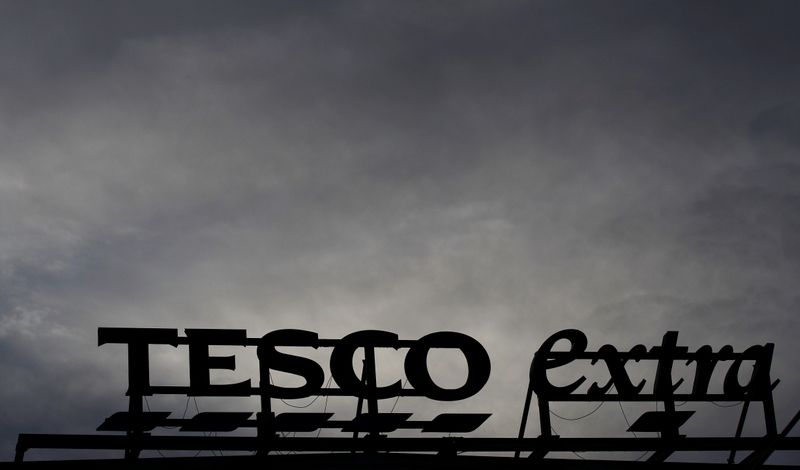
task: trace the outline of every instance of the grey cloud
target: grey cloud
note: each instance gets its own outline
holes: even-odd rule
[[[766,159],[782,159],[792,161],[796,161],[800,152],[800,107],[797,102],[788,102],[767,109],[758,114],[751,122],[749,128],[751,137],[760,156]]]
[[[37,394],[30,401],[54,400],[46,387],[65,378],[48,367],[55,355],[72,358],[71,415],[46,421],[51,431],[87,432],[113,407],[104,397],[80,398],[96,383],[121,396],[124,388],[123,351],[95,347],[96,326],[246,327],[253,336],[280,327],[305,327],[331,337],[362,328],[381,328],[412,338],[442,328],[476,335],[499,365],[485,391],[471,406],[498,413],[484,433],[513,434],[529,358],[546,335],[566,326],[587,329],[591,342],[657,341],[667,328],[680,328],[687,345],[703,344],[705,330],[721,323],[714,343],[779,342],[776,370],[787,381],[780,412],[790,413],[790,368],[797,301],[793,285],[798,274],[796,165],[787,157],[796,146],[794,105],[784,105],[799,75],[790,46],[797,43],[793,4],[767,11],[743,2],[700,11],[691,4],[622,2],[616,8],[584,3],[434,3],[326,2],[321,10],[290,4],[240,3],[230,8],[214,3],[81,3],[5,3],[0,50],[11,53],[0,88],[0,308],[4,371]],[[3,407],[5,453],[28,415],[13,406]],[[2,391],[2,403],[20,403],[20,394]]]

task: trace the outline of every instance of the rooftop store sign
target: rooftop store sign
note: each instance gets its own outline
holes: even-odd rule
[[[350,423],[341,429],[355,429],[373,434],[398,429],[398,418],[379,413],[377,400],[403,396],[418,396],[440,401],[464,400],[479,392],[490,378],[490,359],[482,345],[472,337],[456,332],[435,332],[416,340],[401,340],[396,333],[374,330],[357,331],[339,339],[323,339],[312,331],[290,329],[276,330],[257,338],[248,338],[245,330],[185,329],[185,336],[179,336],[177,329],[99,328],[98,345],[109,343],[127,344],[128,350],[129,395],[132,403],[151,394],[184,394],[190,396],[261,396],[261,409],[257,421],[261,432],[276,431],[271,399],[294,399],[315,396],[351,396],[359,399],[359,416],[363,399],[367,401],[367,414],[360,427]],[[730,345],[714,351],[708,344],[692,352],[677,344],[678,332],[665,333],[661,344],[648,348],[641,344],[622,352],[612,345],[604,345],[596,351],[587,351],[588,339],[582,331],[571,329],[557,332],[545,340],[535,355],[530,368],[530,378],[520,438],[523,434],[532,392],[538,396],[542,435],[551,435],[549,403],[555,401],[652,401],[665,403],[663,411],[645,413],[631,430],[659,432],[676,435],[693,411],[675,411],[675,401],[749,400],[763,402],[766,428],[769,433],[777,432],[771,393],[773,387],[769,375],[774,344],[755,345],[737,354]],[[188,345],[189,386],[150,385],[148,345]],[[209,346],[229,346],[256,347],[259,364],[258,385],[250,379],[239,383],[215,384],[210,383],[210,370],[236,368],[234,356],[212,356]],[[427,368],[428,351],[435,348],[457,349],[464,355],[468,368],[464,386],[446,390],[435,383]],[[402,387],[400,378],[390,385],[377,386],[375,348],[406,349],[404,372],[410,388]],[[586,376],[579,376],[566,385],[554,385],[547,374],[577,361],[589,361],[592,366],[604,368],[608,378],[585,387]],[[322,366],[309,358],[280,351],[279,347],[331,348],[329,368],[337,388],[324,388],[325,376]],[[626,369],[626,363],[656,360],[656,372],[649,392],[645,392],[646,378],[634,384]],[[673,380],[672,369],[676,360],[696,365],[691,392],[675,394],[685,379]],[[471,430],[480,425],[490,414],[441,415],[455,426],[447,432]],[[270,382],[271,371],[280,371],[301,377],[305,383],[296,387],[281,387]],[[709,387],[713,372],[723,362],[728,362],[722,393],[709,393]],[[119,430],[131,425],[131,415],[141,410],[135,405],[128,413],[115,415]],[[353,369],[353,356],[359,348],[366,352],[362,373]],[[753,361],[752,371],[744,384],[739,381],[742,361]],[[567,350],[555,350],[558,343],[567,346]],[[431,426],[419,425],[422,430],[430,430]],[[114,428],[106,422],[106,429]]]
[[[128,345],[129,395],[150,395],[158,393],[183,393],[193,396],[239,396],[262,395],[274,398],[290,399],[321,395],[344,395],[362,398],[374,397],[380,399],[402,396],[421,396],[440,401],[462,400],[478,393],[490,378],[490,359],[482,345],[472,337],[457,332],[435,332],[416,340],[400,340],[397,334],[375,330],[358,331],[339,339],[323,339],[311,331],[288,329],[272,331],[259,338],[248,338],[245,330],[185,329],[186,336],[179,336],[177,329],[98,328],[98,345],[112,343]],[[737,354],[729,344],[715,351],[707,344],[690,353],[688,347],[677,345],[678,332],[668,332],[660,345],[649,348],[639,344],[627,351],[619,351],[612,345],[604,345],[597,351],[587,351],[588,339],[582,331],[572,329],[559,331],[548,338],[535,354],[530,370],[530,384],[538,397],[552,401],[593,401],[604,399],[643,401],[670,398],[685,379],[673,383],[672,366],[677,360],[696,365],[691,392],[672,397],[681,400],[764,399],[772,387],[769,376],[774,345],[770,343],[752,346]],[[186,387],[150,385],[148,345],[188,345],[190,384]],[[260,373],[258,386],[253,386],[252,380],[229,384],[210,384],[210,371],[214,369],[235,370],[235,356],[211,356],[209,346],[256,346]],[[444,389],[434,382],[427,368],[428,351],[435,348],[458,349],[464,356],[468,366],[465,384],[455,389]],[[369,379],[375,372],[374,352],[376,348],[407,349],[403,369],[411,389],[402,389],[400,379],[387,386],[376,387]],[[567,385],[557,386],[550,382],[547,373],[579,360],[589,360],[593,366],[601,362],[608,375],[606,383],[594,382],[584,394],[576,392],[587,379],[582,375]],[[338,389],[323,388],[325,378],[322,366],[308,358],[279,351],[279,347],[332,348],[329,367]],[[633,383],[626,370],[626,363],[644,361],[658,362],[651,393],[643,393],[647,379]],[[296,375],[306,380],[304,385],[291,388],[274,385],[266,379],[273,370]],[[722,361],[728,363],[721,395],[708,393],[712,375]],[[352,368],[354,353],[363,347],[366,358],[366,378]],[[752,372],[744,384],[739,382],[742,361],[753,361]],[[568,345],[567,351],[555,351],[558,342]]]
[[[339,438],[287,438],[286,432],[311,432],[330,427],[375,439],[398,429],[417,429],[424,433],[470,433],[488,419],[490,413],[443,413],[428,421],[411,420],[412,413],[379,412],[378,400],[404,396],[422,397],[437,401],[461,401],[477,394],[490,379],[491,363],[485,348],[471,336],[449,331],[435,332],[416,339],[400,339],[397,334],[376,330],[357,331],[339,339],[320,338],[316,332],[293,329],[274,330],[260,337],[248,337],[246,330],[186,329],[183,337],[176,329],[124,328],[98,328],[98,345],[117,344],[127,345],[129,410],[111,415],[97,430],[125,432],[125,436],[81,436],[19,435],[18,460],[28,448],[65,446],[92,448],[103,437],[102,448],[123,448],[128,458],[135,458],[141,449],[178,448],[184,449],[225,448],[267,453],[279,448],[295,450],[394,449],[439,447],[440,443],[418,438],[411,445],[407,439],[355,441]],[[650,460],[664,460],[679,444],[695,451],[722,444],[681,439],[680,428],[695,411],[676,410],[676,402],[740,401],[744,403],[734,441],[730,444],[732,462],[735,450],[747,445],[740,436],[750,402],[762,403],[766,431],[776,445],[800,447],[799,442],[784,443],[778,435],[772,392],[778,382],[769,378],[774,344],[754,345],[739,353],[728,345],[715,349],[706,344],[693,351],[678,345],[678,331],[666,332],[660,344],[649,347],[639,344],[624,352],[607,343],[595,351],[589,350],[586,334],[571,328],[557,332],[545,340],[533,357],[518,438],[450,442],[450,451],[459,445],[468,450],[533,450],[539,457],[556,448],[570,450],[570,439],[529,442],[524,436],[533,395],[537,397],[541,438],[552,438],[550,403],[559,401],[580,402],[630,401],[663,403],[660,411],[647,411],[631,424],[628,431],[659,433],[658,444],[638,439],[644,449],[659,450]],[[170,419],[171,412],[145,409],[146,397],[157,394],[224,397],[259,396],[260,409],[255,412],[199,412],[191,418]],[[149,347],[153,345],[188,346],[189,385],[151,384]],[[315,396],[348,396],[358,399],[353,420],[332,420],[333,413],[274,413],[272,399],[294,399]],[[452,389],[437,385],[428,368],[428,354],[433,349],[459,350],[468,364],[463,385]],[[258,376],[236,383],[212,383],[211,370],[236,370],[235,356],[212,355],[211,346],[255,347],[258,360]],[[405,351],[402,374],[389,384],[377,384],[376,349],[380,348]],[[150,430],[170,426],[193,432],[222,432],[255,427],[256,437],[204,437],[151,436]],[[302,354],[303,349],[331,349],[328,366],[331,376],[326,385],[324,366]],[[630,440],[594,440],[578,444],[608,451],[631,448]],[[626,366],[646,360],[655,364],[653,377],[633,379]],[[599,371],[602,379],[591,382],[569,366],[583,361]],[[274,370],[302,378],[295,387],[278,385],[269,380]],[[691,385],[673,377],[673,367],[677,362],[694,368]],[[362,370],[352,367],[358,350],[365,352]],[[711,387],[715,371],[724,372],[722,387]],[[800,418],[799,412],[787,429]]]
[[[384,399],[399,396],[421,396],[440,401],[453,401],[467,398],[477,393],[488,381],[490,373],[490,359],[482,345],[469,336],[454,332],[435,332],[416,340],[400,340],[397,334],[384,331],[370,330],[359,331],[338,339],[322,339],[314,332],[290,329],[272,331],[259,338],[247,338],[245,330],[187,329],[185,337],[179,337],[176,329],[99,328],[98,333],[99,345],[110,343],[128,344],[129,384],[128,395],[147,395],[166,392],[179,392],[194,396],[241,396],[260,395],[282,399],[291,399],[319,395],[342,395],[364,398]],[[148,345],[189,345],[189,387],[174,387],[154,386],[149,383]],[[259,363],[259,385],[254,388],[251,380],[232,384],[211,384],[209,371],[213,369],[235,370],[235,356],[210,356],[209,346],[256,346]],[[455,389],[445,389],[435,384],[427,369],[427,353],[434,348],[459,349],[467,360],[468,374],[465,385]],[[388,386],[377,387],[374,380],[376,366],[373,352],[378,348],[408,349],[403,367],[411,390],[402,389],[400,379]],[[330,371],[339,389],[323,389],[325,378],[322,367],[311,359],[278,351],[278,347],[332,348],[330,359]],[[306,381],[301,387],[288,388],[270,384],[269,377],[270,371],[279,371],[300,376]],[[365,369],[366,377],[361,377],[352,367],[354,355],[359,348],[364,348],[366,358]]]

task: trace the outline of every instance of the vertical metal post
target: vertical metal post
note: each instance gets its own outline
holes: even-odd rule
[[[773,400],[772,391],[770,390],[767,395],[762,402],[765,419],[766,431],[767,435],[774,436],[778,434],[774,403]]]
[[[551,422],[550,418],[549,401],[541,397],[537,397],[539,411],[540,417],[540,435],[546,437],[550,437],[553,435],[552,432]]]
[[[129,438],[133,440],[141,437],[142,433],[143,396],[139,393],[131,392],[129,400],[129,411],[130,423],[131,425],[126,434]],[[134,446],[125,449],[125,460],[136,460],[140,454],[140,450]]]
[[[362,396],[358,396],[356,413],[355,417],[357,418],[362,415],[363,403],[364,400]],[[366,385],[366,368],[365,361],[362,361],[362,374],[361,378],[362,384]],[[357,439],[359,435],[357,428],[353,433],[353,438]],[[353,450],[352,453],[356,453]]]
[[[737,426],[735,438],[740,438],[743,431],[743,427],[745,422],[749,407],[751,401],[746,400],[743,405],[743,406]],[[728,460],[727,460],[728,464],[733,464],[735,461],[736,449],[732,447]]]
[[[256,452],[257,455],[265,455],[269,453],[270,449],[270,441],[275,437],[273,424],[274,420],[274,414],[271,409],[271,395],[269,395],[267,385],[263,384],[263,376],[260,383],[260,393],[259,398],[261,411],[257,415],[257,435],[259,442],[259,448]]]
[[[529,381],[522,417],[519,430],[518,437],[520,440],[524,437],[524,433],[527,425],[527,421],[530,408],[533,391],[532,382]],[[519,458],[520,454],[520,450],[516,450],[514,457]]]
[[[371,438],[375,438],[379,437],[379,433],[377,429],[378,421],[378,403],[376,390],[377,386],[376,379],[376,371],[375,352],[374,347],[367,346],[365,349],[365,371],[367,387],[367,400],[370,428],[369,434]]]

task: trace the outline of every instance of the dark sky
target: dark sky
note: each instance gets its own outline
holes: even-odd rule
[[[773,376],[783,380],[775,392],[780,428],[797,411],[800,254],[800,2],[625,1],[473,2],[318,2],[54,1],[0,1],[0,434],[0,459],[11,459],[18,432],[92,432],[103,418],[124,408],[126,350],[116,346],[97,347],[97,326],[243,328],[255,337],[277,328],[305,328],[333,338],[361,329],[384,329],[410,340],[439,329],[468,333],[484,344],[493,360],[492,379],[479,396],[450,408],[495,413],[476,435],[513,436],[518,425],[530,358],[545,338],[564,327],[586,330],[591,346],[657,344],[667,330],[680,330],[680,343],[689,347],[776,343]],[[616,403],[585,424],[553,421],[563,435],[626,434]],[[739,411],[698,405],[698,418],[687,425],[690,432],[732,435]],[[154,351],[154,377],[173,383],[186,380],[186,352]],[[463,367],[457,356],[440,356],[440,380],[457,384]],[[252,351],[235,350],[242,370],[225,377],[256,377]],[[431,415],[443,408],[435,403],[407,400],[397,409]],[[180,413],[184,401],[155,397],[159,406]],[[353,411],[353,403],[330,404],[342,417]],[[558,408],[566,416],[582,415],[581,404]],[[756,412],[747,430],[756,435],[764,431]],[[201,407],[237,407],[208,399]],[[391,378],[397,368],[387,364],[381,372]]]

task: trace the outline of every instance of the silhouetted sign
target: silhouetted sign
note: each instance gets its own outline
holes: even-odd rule
[[[388,423],[401,418],[394,416],[379,416],[377,400],[402,396],[419,396],[440,401],[462,400],[478,393],[489,379],[491,366],[487,352],[475,338],[456,332],[435,332],[416,340],[401,340],[396,333],[377,330],[356,331],[340,339],[322,339],[315,332],[293,329],[274,330],[258,338],[249,338],[244,330],[186,329],[183,338],[173,329],[98,328],[98,344],[119,343],[128,345],[129,381],[128,394],[132,399],[157,393],[181,393],[191,396],[261,396],[261,410],[257,418],[262,428],[274,428],[271,400],[326,395],[352,396],[359,399],[358,416],[361,412],[361,400],[367,400],[369,418],[358,418],[373,425],[373,430],[398,427]],[[651,430],[678,436],[678,429],[692,415],[692,411],[676,412],[675,401],[747,400],[763,402],[767,433],[774,434],[776,430],[771,390],[774,386],[769,375],[774,346],[770,343],[752,346],[739,353],[727,344],[715,351],[707,344],[692,352],[677,343],[678,331],[666,332],[660,345],[649,347],[639,344],[624,352],[607,343],[595,351],[587,351],[588,341],[584,333],[573,328],[556,332],[545,340],[533,358],[523,421],[526,420],[532,392],[538,396],[542,434],[550,435],[549,403],[553,401],[652,401],[664,403],[664,410],[647,413],[631,426],[631,430]],[[150,385],[148,346],[155,345],[189,345],[189,387]],[[211,356],[210,346],[256,346],[259,363],[258,385],[254,386],[250,379],[236,383],[211,384],[210,372],[215,369],[235,370],[235,356]],[[427,364],[428,352],[435,348],[458,349],[467,361],[467,376],[463,385],[453,389],[441,388],[431,377]],[[400,378],[389,385],[377,386],[375,348],[407,349],[403,368],[409,387],[402,387]],[[585,375],[577,376],[563,385],[554,385],[547,375],[580,360],[605,368],[607,379],[587,384]],[[328,369],[338,388],[324,388],[325,373],[321,365],[310,358],[278,350],[285,347],[332,348]],[[689,393],[675,393],[685,380],[674,381],[672,370],[676,360],[695,365],[693,381]],[[656,367],[651,386],[645,391],[648,379],[632,380],[625,365],[641,361],[656,361]],[[273,384],[269,378],[274,370],[302,377],[303,385],[290,387]],[[721,393],[711,393],[708,389],[715,370],[722,361],[728,363]],[[353,368],[353,357],[360,348],[366,353],[361,372]],[[753,361],[752,371],[744,383],[740,382],[742,361]],[[141,412],[137,405],[130,410],[131,416]],[[358,425],[351,423],[341,427],[348,429]]]
[[[245,330],[186,329],[182,338],[175,329],[98,328],[98,345],[112,343],[128,345],[129,411],[117,413],[106,420],[98,429],[106,431],[125,431],[131,436],[138,436],[158,426],[178,426],[183,431],[215,432],[243,427],[255,427],[259,436],[269,439],[279,432],[312,431],[323,428],[335,428],[355,434],[366,432],[372,437],[399,429],[418,429],[423,432],[472,432],[491,415],[486,413],[443,413],[428,421],[413,421],[410,413],[380,413],[377,400],[403,396],[418,396],[440,401],[455,401],[468,398],[479,392],[489,379],[491,366],[488,354],[480,343],[465,334],[453,332],[435,332],[414,340],[402,340],[394,333],[376,330],[357,331],[339,339],[323,339],[311,331],[292,329],[275,330],[257,338],[248,338]],[[142,398],[154,394],[185,394],[189,396],[259,396],[261,408],[254,421],[249,419],[252,413],[199,413],[192,419],[169,420],[162,412],[143,411]],[[153,385],[149,382],[149,345],[187,345],[189,350],[189,386]],[[355,418],[348,421],[334,421],[331,413],[272,413],[272,399],[292,399],[325,395],[351,396],[359,399]],[[256,346],[259,365],[258,385],[254,386],[252,380],[224,384],[210,383],[211,371],[217,369],[236,370],[235,357],[211,355],[210,346]],[[466,383],[456,388],[444,388],[435,383],[428,369],[427,360],[430,349],[458,349],[467,361]],[[403,368],[408,385],[404,387],[400,379],[388,385],[377,386],[375,348],[407,349]],[[321,365],[310,358],[278,350],[286,347],[318,349],[331,348],[329,367],[335,387],[324,387],[325,374]],[[302,379],[302,385],[291,387],[276,385],[270,381],[272,370],[294,375]],[[358,372],[353,366],[355,354],[361,348],[364,352],[363,368]],[[361,414],[364,400],[367,404],[366,414]]]
[[[397,334],[376,330],[365,330],[352,333],[340,339],[320,339],[316,333],[304,330],[286,329],[272,331],[259,338],[247,338],[245,330],[199,329],[186,329],[186,337],[179,337],[176,329],[98,328],[98,345],[113,343],[128,345],[129,395],[148,395],[170,391],[183,392],[191,396],[240,396],[261,395],[282,399],[291,399],[330,394],[382,399],[400,396],[421,396],[440,401],[455,401],[465,399],[478,393],[489,379],[491,366],[488,354],[480,343],[468,335],[454,332],[435,332],[416,340],[400,340]],[[365,349],[367,357],[373,356],[375,348],[408,349],[404,363],[404,370],[410,389],[402,389],[400,379],[387,386],[379,387],[372,382],[365,383],[363,374],[353,369],[353,357],[359,348]],[[154,386],[150,384],[148,345],[166,345],[177,346],[185,343],[189,348],[189,387]],[[235,370],[235,356],[211,356],[208,346],[257,346],[261,386],[253,388],[251,380],[230,384],[210,384],[210,371],[214,369]],[[427,367],[428,351],[438,348],[460,350],[468,364],[465,384],[455,389],[442,388],[434,382]],[[322,367],[312,359],[279,351],[277,347],[305,347],[309,348],[332,347],[329,366],[333,379],[340,388],[334,390],[323,388],[325,375]],[[269,380],[270,371],[280,371],[301,377],[306,382],[298,387],[285,387],[272,384]],[[366,374],[374,374],[374,363],[367,369]]]
[[[681,400],[704,401],[721,399],[720,394],[709,394],[709,384],[716,367],[720,361],[732,361],[728,367],[723,384],[723,396],[729,400],[760,400],[769,394],[771,387],[769,374],[774,346],[772,343],[752,346],[740,353],[735,353],[729,344],[714,352],[711,346],[705,345],[690,353],[687,347],[677,345],[678,332],[672,331],[665,334],[661,345],[648,348],[639,343],[628,351],[619,351],[612,345],[605,344],[596,352],[587,351],[587,338],[583,332],[573,329],[559,331],[547,339],[535,354],[530,371],[530,380],[538,397],[553,400],[571,400],[577,398],[606,398],[610,400],[629,400],[642,398],[661,400],[671,397],[683,383],[684,379],[673,382],[672,369],[674,361],[685,361],[686,365],[696,363],[694,380],[690,394],[680,394]],[[602,362],[610,378],[604,383],[594,382],[583,395],[574,393],[586,380],[585,376],[578,377],[568,385],[556,386],[549,382],[547,375],[548,370],[557,369],[579,359],[590,360],[592,365]],[[643,360],[657,361],[652,394],[642,394],[648,379],[642,379],[637,383],[632,382],[624,366],[629,362],[639,362]],[[755,361],[747,383],[739,383],[740,368],[744,360]],[[554,345],[560,341],[566,341],[569,345],[569,351],[554,351]],[[616,389],[616,394],[609,393],[612,387]]]
[[[678,437],[680,428],[691,416],[694,411],[675,411],[675,401],[730,401],[763,402],[766,430],[773,436],[777,431],[772,394],[772,390],[778,383],[771,381],[770,370],[774,347],[772,343],[751,346],[742,352],[735,352],[729,344],[715,351],[707,344],[694,351],[677,343],[678,331],[669,331],[664,335],[661,344],[649,348],[639,343],[627,351],[619,351],[615,346],[607,344],[594,351],[587,351],[588,341],[585,333],[575,329],[565,329],[550,336],[535,354],[530,368],[529,387],[520,432],[522,437],[532,392],[537,395],[542,434],[551,435],[549,403],[553,401],[640,401],[663,402],[664,410],[647,412],[629,427],[629,431],[659,432]],[[589,361],[592,366],[602,363],[609,379],[603,381],[596,381],[585,387],[587,379],[583,374],[569,379],[565,385],[554,385],[548,377],[548,372],[562,371],[570,364],[578,360]],[[651,386],[647,387],[648,379],[644,378],[636,382],[632,381],[625,364],[642,361],[657,361]],[[694,364],[694,376],[689,393],[675,393],[684,382],[683,378],[673,381],[673,364],[681,361],[688,365]],[[728,362],[721,393],[711,393],[709,389],[712,377],[719,363]],[[752,369],[744,383],[739,382],[743,361],[753,362]],[[566,345],[567,350],[555,350],[557,342]]]
[[[141,449],[209,449],[254,450],[264,455],[274,450],[407,450],[413,447],[456,455],[458,450],[531,452],[530,456],[540,458],[550,451],[589,450],[607,451],[639,449],[654,450],[648,461],[661,462],[676,450],[716,450],[723,440],[733,462],[737,448],[760,449],[745,460],[749,464],[763,463],[774,448],[800,449],[800,439],[786,438],[790,430],[800,419],[800,411],[778,436],[772,392],[778,382],[769,378],[774,344],[754,345],[738,353],[729,344],[716,349],[706,344],[693,351],[678,344],[678,331],[668,331],[658,346],[636,345],[624,352],[607,343],[595,351],[589,350],[587,336],[577,329],[560,330],[545,340],[533,357],[518,439],[428,440],[417,438],[389,444],[390,439],[375,439],[398,429],[412,429],[427,433],[470,433],[487,421],[489,413],[442,413],[429,420],[414,420],[411,413],[379,412],[378,400],[406,396],[422,397],[438,401],[460,401],[476,395],[490,379],[490,358],[483,346],[471,336],[455,332],[435,332],[414,340],[400,339],[396,333],[377,330],[358,331],[338,339],[321,338],[313,331],[282,328],[253,339],[242,329],[187,329],[182,337],[177,329],[149,328],[98,328],[98,344],[125,344],[128,352],[128,411],[115,412],[98,427],[99,431],[125,432],[125,436],[108,436],[97,442],[90,436],[19,435],[16,460],[21,460],[25,450],[34,447],[91,448],[125,448],[127,458],[135,458]],[[549,404],[554,401],[581,402],[631,401],[663,403],[663,407],[641,414],[627,431],[660,433],[660,439],[575,439],[553,439]],[[680,435],[680,428],[693,416],[693,410],[676,410],[676,402],[742,401],[743,405],[734,439],[693,441]],[[145,397],[156,394],[181,394],[190,396],[259,396],[259,411],[200,412],[174,419],[170,411],[151,410]],[[150,345],[188,346],[189,385],[150,384]],[[320,412],[273,413],[272,399],[295,399],[315,396],[350,396],[359,401],[353,419],[336,420],[326,407]],[[212,354],[211,346],[256,347],[259,376],[234,383],[212,383],[212,370],[236,370],[235,356]],[[467,363],[463,385],[446,389],[435,382],[427,365],[431,349],[458,350]],[[377,384],[376,349],[406,350],[402,376],[387,384]],[[746,443],[740,437],[750,402],[762,403],[767,434],[764,441]],[[173,427],[183,431],[213,433],[254,427],[257,436],[227,438],[160,436],[149,434],[158,427]],[[286,437],[286,433],[310,432],[328,428],[353,433],[354,439],[344,444],[340,438],[317,439]],[[533,394],[538,401],[541,439],[523,440]],[[331,376],[326,385],[325,367],[302,354],[303,350],[331,349],[328,366]],[[603,378],[592,381],[569,366],[582,362],[603,371]],[[270,380],[273,370],[301,378],[299,386],[277,385]],[[645,361],[655,363],[650,376],[632,378],[628,366]],[[693,368],[691,383],[674,379],[673,366],[682,363]],[[363,349],[363,367],[354,367],[354,357]],[[721,386],[711,386],[715,371],[723,377]],[[370,439],[358,439],[360,433],[367,433]]]

